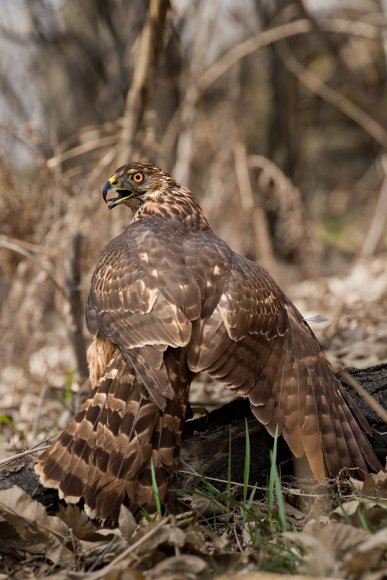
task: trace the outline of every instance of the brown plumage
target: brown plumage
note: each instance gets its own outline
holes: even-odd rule
[[[95,269],[87,306],[88,327],[96,337],[89,350],[90,373],[93,390],[77,415],[57,441],[40,456],[36,469],[44,485],[57,488],[67,502],[76,502],[83,498],[88,514],[114,524],[117,520],[121,502],[135,511],[140,507],[154,509],[150,467],[153,461],[161,498],[165,496],[168,484],[179,465],[179,446],[190,384],[194,375],[203,371],[220,380],[238,395],[249,397],[253,413],[273,435],[277,427],[296,457],[306,456],[316,479],[336,475],[343,466],[377,470],[380,465],[366,436],[371,431],[359,410],[350,410],[344,394],[317,340],[302,316],[265,270],[258,265],[234,253],[210,228],[192,193],[158,168],[146,163],[134,163],[118,169],[105,186],[103,194],[110,208],[123,203],[136,211],[128,228],[105,247]]]

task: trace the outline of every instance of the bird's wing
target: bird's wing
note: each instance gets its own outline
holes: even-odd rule
[[[364,419],[361,428],[344,399],[339,382],[336,378],[315,336],[296,308],[285,296],[267,272],[247,259],[231,254],[231,266],[223,281],[223,289],[213,313],[194,323],[188,357],[189,366],[193,372],[207,371],[211,376],[220,380],[238,394],[249,397],[253,413],[267,428],[271,434],[282,433],[293,453],[298,457],[306,455],[315,476],[321,479],[326,475],[336,475],[341,467],[378,467],[377,459],[362,430],[368,428]]]
[[[90,329],[119,347],[140,377],[148,391],[160,408],[164,407],[166,398],[172,398],[173,394],[163,360],[164,353],[168,347],[184,347],[191,338],[192,321],[200,316],[200,293],[198,285],[185,265],[178,236],[174,237],[164,224],[159,220],[150,228],[140,224],[135,224],[107,245],[100,258],[92,280],[87,309],[87,318]]]

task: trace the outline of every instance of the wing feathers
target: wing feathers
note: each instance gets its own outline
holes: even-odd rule
[[[68,502],[76,503],[83,497],[85,504],[85,509],[90,517],[97,517],[112,525],[117,523],[121,503],[136,511],[140,505],[150,510],[155,509],[150,472],[150,464],[153,460],[156,469],[160,498],[164,497],[169,482],[178,466],[178,450],[191,376],[178,350],[164,355],[164,362],[174,396],[166,402],[164,412],[157,406],[122,353],[117,348],[106,373],[83,406],[81,410],[56,442],[40,456],[36,469],[44,485],[58,489],[60,496]]]
[[[315,476],[321,479],[326,475],[335,476],[343,466],[374,467],[379,464],[372,449],[362,432],[366,427],[366,422],[360,412],[351,412],[327,360],[311,330],[300,314],[263,270],[245,259],[234,257],[233,265],[223,286],[223,293],[217,306],[210,317],[193,323],[192,339],[188,351],[188,362],[191,369],[197,371],[205,370],[213,377],[219,379],[237,393],[250,399],[252,411],[273,436],[277,428],[282,433],[296,457],[306,455]]]

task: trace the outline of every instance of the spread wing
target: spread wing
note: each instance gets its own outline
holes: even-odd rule
[[[173,394],[163,360],[167,347],[184,347],[191,339],[192,321],[200,316],[200,294],[198,286],[192,275],[185,265],[178,237],[157,220],[153,228],[147,227],[140,223],[132,224],[130,228],[107,245],[101,256],[92,280],[87,309],[87,319],[90,330],[109,340],[120,348],[159,407],[164,408],[166,398],[173,398]]]
[[[211,314],[194,323],[188,357],[189,366],[193,372],[207,371],[212,377],[217,378],[238,394],[249,397],[253,413],[266,426],[270,433],[281,432],[297,458],[306,454],[314,475],[321,479],[326,475],[336,475],[341,468],[353,466],[367,468],[367,463],[374,469],[378,469],[378,461],[363,431],[370,429],[359,412],[357,420],[350,410],[341,391],[341,386],[334,374],[315,336],[294,305],[289,301],[266,271],[250,261],[230,252],[230,266],[223,276],[222,291],[216,306]]]

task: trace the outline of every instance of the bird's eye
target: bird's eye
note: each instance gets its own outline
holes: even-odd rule
[[[144,179],[144,175],[140,172],[136,172],[138,173],[133,174],[132,179],[136,184],[140,184]]]

